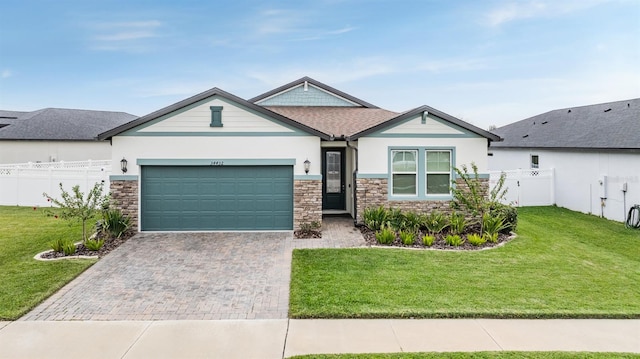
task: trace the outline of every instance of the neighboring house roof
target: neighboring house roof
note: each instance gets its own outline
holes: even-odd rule
[[[0,110],[0,140],[48,140],[83,141],[96,140],[99,133],[131,121],[137,116],[122,112],[99,111],[55,108],[46,108],[30,112],[8,111]]]
[[[322,107],[282,106],[268,106],[267,109],[309,126],[325,133],[336,137],[345,136],[351,136],[356,133],[384,122],[398,116],[398,113],[393,112],[377,108],[351,107]]]
[[[554,110],[501,127],[492,131],[504,138],[503,142],[490,144],[495,148],[537,148],[560,149],[640,149],[640,98],[628,100]]]
[[[211,89],[166,107],[128,123],[101,133],[98,139],[106,139],[119,134],[146,123],[214,96],[219,96],[229,100],[288,125],[327,140],[334,138],[346,138],[353,140],[396,124],[426,111],[448,122],[493,141],[500,141],[500,137],[494,134],[474,126],[452,116],[427,106],[423,106],[404,113],[398,113],[382,109],[308,77],[304,77],[248,100],[243,99],[217,88]],[[290,105],[282,106],[260,105],[261,101],[280,95],[305,83],[310,84],[327,92],[349,101],[354,106],[310,106]]]

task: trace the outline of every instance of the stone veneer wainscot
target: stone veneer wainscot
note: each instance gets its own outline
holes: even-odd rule
[[[322,225],[322,180],[300,180],[296,179],[294,182],[294,230],[300,229],[300,224],[307,223],[317,222]]]
[[[128,216],[131,220],[131,229],[138,230],[138,180],[111,180],[110,185],[111,197],[117,208],[121,210],[124,215]]]
[[[357,222],[362,224],[363,220],[362,214],[366,208],[382,206],[389,208],[394,208],[421,213],[427,213],[431,211],[436,210],[446,213],[451,213],[450,200],[388,200],[388,179],[384,178],[358,178],[356,195],[357,197]],[[459,178],[456,181],[457,188],[464,191],[467,187],[463,180]],[[488,190],[489,183],[488,179],[481,178],[480,181],[486,194]]]

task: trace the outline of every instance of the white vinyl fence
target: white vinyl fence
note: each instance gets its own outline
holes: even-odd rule
[[[109,189],[109,176],[111,172],[111,160],[104,160],[92,161],[85,161],[63,162],[10,164],[0,165],[0,205],[37,206],[49,206],[50,204],[43,195],[44,191],[53,198],[60,198],[60,191],[59,184],[62,183],[65,190],[70,191],[73,186],[79,185],[81,191],[85,193],[98,182],[104,183],[105,194]]]
[[[528,206],[542,206],[555,204],[554,169],[533,169],[527,170],[517,169],[519,170],[497,171],[490,172],[490,186],[492,190],[497,183],[502,173],[506,173],[506,178],[504,188],[507,188],[507,192],[503,202],[506,204],[511,204],[517,207]]]

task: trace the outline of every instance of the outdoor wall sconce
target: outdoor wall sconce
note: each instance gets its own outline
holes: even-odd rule
[[[307,158],[304,162],[304,170],[307,175],[309,173],[310,165],[311,164],[309,160]]]
[[[121,166],[121,170],[123,174],[127,172],[127,166],[128,162],[123,156],[123,158],[120,162]]]

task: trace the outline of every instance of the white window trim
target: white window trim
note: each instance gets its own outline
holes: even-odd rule
[[[449,184],[451,181],[451,173],[452,159],[453,161],[452,155],[452,151],[447,149],[425,149],[425,165],[424,169],[425,175],[425,186],[424,190],[427,197],[451,195],[451,186],[449,186],[449,191],[446,193],[428,193],[428,176],[431,174],[445,174],[449,176]],[[450,167],[448,171],[434,171],[430,172],[428,169],[428,152],[447,152],[449,155],[449,167]]]
[[[418,185],[418,172],[419,166],[418,149],[397,149],[395,150],[391,150],[391,174],[390,178],[391,186],[391,195],[395,197],[418,197],[419,190]],[[415,190],[414,194],[399,194],[393,193],[394,186],[393,179],[395,174],[414,174],[414,184]],[[415,171],[411,172],[401,171],[394,171],[393,166],[393,160],[396,152],[413,152],[414,156],[415,166]]]

